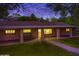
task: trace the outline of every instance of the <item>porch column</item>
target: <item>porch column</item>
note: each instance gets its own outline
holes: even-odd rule
[[[60,37],[60,29],[58,27],[56,30],[56,36],[58,40]]]
[[[70,36],[72,39],[72,27],[70,30]]]
[[[43,32],[41,32],[42,36],[41,38],[43,42],[44,38],[44,29],[40,30]]]
[[[23,43],[24,42],[23,35],[23,30],[21,28],[20,33],[20,43]]]

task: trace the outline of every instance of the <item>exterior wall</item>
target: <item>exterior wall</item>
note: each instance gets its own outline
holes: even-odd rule
[[[33,39],[34,39],[38,38],[38,29],[32,29],[32,35]]]
[[[23,33],[24,40],[26,41],[36,39],[38,36],[38,29],[31,29],[31,33]]]
[[[5,30],[8,30],[6,29],[2,29],[4,30],[0,30],[0,39],[1,43],[3,41],[20,41],[20,30],[23,30],[21,29],[15,29],[15,32],[17,33],[13,34],[5,34]],[[32,29],[32,32],[30,33],[23,33],[23,39],[26,41],[32,40],[38,38],[38,29]]]
[[[46,38],[56,37],[56,28],[50,28],[50,29],[52,29],[52,34],[44,34],[44,36]],[[49,29],[49,28],[48,28]]]
[[[32,27],[31,32],[32,33],[24,33],[23,36],[25,41],[32,40],[38,38],[38,30],[39,28],[36,29],[33,29]],[[44,38],[49,38],[56,37],[56,28],[47,28],[48,29],[52,29],[52,34],[44,34]],[[44,30],[42,29],[47,29],[45,28],[40,28],[40,29]]]
[[[18,29],[16,29],[16,33],[14,34],[5,34],[5,28],[4,30],[0,30],[0,41],[4,41],[15,40],[19,40],[20,36],[19,37],[20,33]]]
[[[14,34],[5,34],[5,31],[6,29],[2,30],[0,30],[0,42],[3,41],[11,41],[9,40],[14,41],[18,41],[19,43],[20,39],[20,30],[23,30],[21,29],[16,29],[16,33]],[[38,38],[38,29],[33,29],[32,27],[31,32],[32,33],[23,33],[23,37],[24,41],[32,40]],[[44,38],[48,38],[57,37],[57,31],[56,33],[57,28],[42,28],[42,30],[45,29],[52,29],[52,34],[44,34]],[[60,30],[60,36],[63,37],[67,37],[65,36],[69,37],[70,35],[70,31],[68,32],[66,32],[66,28],[59,28]]]
[[[67,28],[60,28],[60,36],[63,37],[69,37],[70,36],[70,32],[71,30],[67,32],[66,29]],[[70,27],[70,29],[71,29],[71,28]]]

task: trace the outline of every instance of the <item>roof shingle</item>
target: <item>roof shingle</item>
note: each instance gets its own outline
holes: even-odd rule
[[[50,22],[46,22],[42,21],[44,22],[40,21],[1,21],[0,24],[0,28],[11,28],[9,27],[13,28],[11,27],[16,28],[22,28],[26,27],[24,28],[29,27],[29,28],[32,27],[36,27],[34,28],[43,27],[74,27],[74,26],[66,24],[62,22],[58,22],[54,23]]]

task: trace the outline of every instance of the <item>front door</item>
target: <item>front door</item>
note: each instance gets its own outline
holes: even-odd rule
[[[40,41],[42,36],[42,32],[41,29],[38,29],[38,40]]]

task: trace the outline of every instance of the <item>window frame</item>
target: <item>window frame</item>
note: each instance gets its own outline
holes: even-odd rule
[[[15,34],[16,32],[16,30],[14,29],[7,29],[4,31],[6,35],[9,34]]]
[[[23,29],[23,33],[31,33],[33,31],[30,29]],[[26,32],[26,30],[27,30],[27,31]]]
[[[53,33],[53,30],[50,28],[46,28],[48,29],[44,29],[44,34],[49,35]],[[49,33],[46,33],[46,31],[49,31]]]

